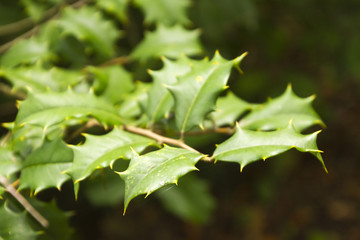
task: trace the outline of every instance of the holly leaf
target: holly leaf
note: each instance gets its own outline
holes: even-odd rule
[[[52,53],[50,51],[46,42],[40,41],[33,37],[31,38],[22,40],[14,44],[6,53],[2,55],[1,59],[0,64],[5,67],[14,67],[20,64],[24,63],[28,63],[32,64],[41,60],[46,61],[52,57]]]
[[[153,77],[153,84],[151,88],[148,93],[148,97],[147,106],[145,110],[150,119],[151,125],[157,122],[164,117],[168,117],[169,113],[173,106],[174,102],[173,97],[164,85],[172,85],[178,82],[178,77],[183,75],[191,70],[191,66],[194,61],[188,58],[184,55],[181,55],[179,59],[172,61],[164,57],[162,59],[164,65],[162,69],[157,71],[149,70],[149,74]]]
[[[175,100],[175,119],[177,128],[183,133],[196,126],[202,127],[202,123],[207,114],[215,109],[215,103],[220,92],[225,89],[233,64],[238,65],[246,54],[243,55],[233,60],[227,60],[221,57],[217,51],[211,61],[204,61],[195,65],[189,73],[179,77],[178,83],[167,87],[172,94]]]
[[[16,172],[19,170],[20,170],[21,165],[20,164],[15,157],[10,149],[6,147],[0,147],[0,175],[7,177]]]
[[[177,23],[184,24],[189,24],[190,22],[186,15],[186,8],[190,5],[190,1],[186,0],[135,0],[135,3],[141,8],[144,13],[145,17],[145,23],[149,24],[152,23],[156,23],[160,22],[166,25],[172,25]]]
[[[30,153],[23,163],[23,167],[21,173],[19,189],[23,189],[28,188],[36,194],[42,190],[52,187],[56,187],[60,190],[61,185],[70,178],[69,176],[62,173],[62,172],[70,167],[73,159],[73,153],[71,149],[63,142],[61,138],[58,138],[53,141],[45,140],[42,146]]]
[[[307,98],[299,98],[294,92],[289,84],[286,91],[280,96],[254,108],[251,113],[247,115],[238,123],[243,128],[258,130],[272,130],[282,128],[284,128],[291,119],[293,119],[293,124],[297,130],[301,131],[316,124],[325,125],[313,108],[312,103],[314,99],[314,95]]]
[[[132,77],[126,70],[119,66],[110,66],[105,68],[89,67],[87,68],[90,73],[94,74],[95,78],[95,82],[93,86],[95,94],[103,97],[115,104],[123,101],[126,94],[127,94],[134,90],[135,86],[134,86]]]
[[[94,8],[86,6],[76,10],[69,7],[65,8],[60,19],[57,21],[58,25],[62,27],[64,34],[69,34],[74,36],[80,40],[88,43],[91,48],[101,56],[106,58],[114,55],[115,50],[114,48],[116,39],[120,36],[120,33],[112,22],[104,18],[100,11],[98,11]]]
[[[0,239],[9,240],[20,240],[27,239],[29,240],[36,239],[36,237],[39,233],[35,232],[30,226],[27,221],[26,214],[26,212],[17,213],[8,208],[5,203],[1,206],[0,207],[0,214],[1,218],[0,225]]]
[[[126,14],[126,7],[127,7],[130,0],[96,0],[96,5],[115,16],[115,17],[121,21],[126,23],[128,20]]]
[[[156,190],[168,184],[177,183],[178,178],[193,170],[197,170],[195,165],[203,156],[202,154],[183,149],[166,146],[159,150],[145,154],[140,156],[135,153],[132,157],[127,171],[118,173],[125,182],[125,189],[124,212],[125,213],[129,203],[132,199],[139,195],[144,194],[147,196]]]
[[[42,92],[48,89],[55,91],[64,91],[69,86],[74,86],[85,78],[80,72],[67,70],[59,68],[54,67],[50,69],[45,69],[41,67],[36,65],[36,66],[13,68],[4,68],[0,69],[0,75],[6,78],[13,86],[14,90],[27,90],[29,89],[34,92]]]
[[[259,160],[265,160],[270,157],[280,154],[290,149],[295,148],[299,151],[304,152],[308,152],[314,155],[322,164],[325,170],[327,171],[321,156],[321,152],[318,148],[316,142],[317,135],[320,131],[307,135],[303,135],[296,131],[291,121],[290,122],[287,127],[276,131],[264,132],[244,129],[238,126],[234,135],[224,142],[218,145],[213,155],[214,159],[217,160],[232,162],[236,162],[240,164],[240,170],[250,163]]]
[[[130,57],[137,60],[144,61],[151,58],[164,56],[172,58],[178,58],[181,54],[192,55],[199,55],[202,51],[201,45],[199,39],[200,34],[199,30],[188,30],[184,29],[181,25],[176,25],[171,27],[167,27],[161,24],[158,24],[156,30],[152,32],[146,32],[145,37],[137,46],[131,54]]]
[[[131,148],[141,153],[147,146],[156,144],[154,140],[134,134],[126,132],[116,128],[115,127],[112,131],[104,135],[99,136],[86,134],[86,140],[84,144],[79,146],[72,146],[74,153],[74,161],[71,167],[65,171],[67,174],[71,175],[75,183],[83,180],[87,177],[94,171],[99,168],[104,168],[113,165],[118,158],[129,159],[132,157],[132,152]]]
[[[88,116],[92,116],[104,124],[120,124],[124,121],[117,113],[116,109],[110,104],[107,101],[100,99],[91,93],[75,93],[71,90],[59,93],[53,92],[49,92],[34,94],[29,94],[26,100],[20,103],[19,107],[19,111],[15,121],[15,127],[21,127],[26,124],[39,125],[45,127],[60,123],[70,118],[80,118]]]
[[[216,103],[216,109],[211,115],[211,119],[215,122],[216,126],[220,126],[227,125],[233,126],[236,120],[243,114],[247,111],[251,110],[254,106],[254,104],[251,104],[243,100],[236,96],[233,92],[229,91],[226,96],[222,97],[219,97]]]
[[[166,209],[170,212],[183,219],[190,222],[197,224],[203,224],[207,222],[210,218],[215,207],[215,199],[211,194],[209,190],[209,186],[207,182],[191,174],[187,175],[180,179],[177,187],[171,187],[163,191],[159,191],[157,195]]]

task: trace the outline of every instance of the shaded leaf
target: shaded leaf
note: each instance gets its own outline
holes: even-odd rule
[[[20,164],[16,159],[12,152],[9,148],[5,147],[0,147],[0,175],[7,177],[12,174],[20,170],[21,165]]]
[[[67,175],[63,174],[62,172],[70,167],[73,159],[73,153],[71,149],[59,138],[52,141],[45,140],[42,146],[34,151],[27,157],[23,163],[23,167],[21,173],[19,189],[30,188],[31,191],[35,191],[35,194],[47,188],[54,187],[60,189],[61,185],[66,181],[71,178]]]
[[[102,207],[111,206],[113,207],[118,204],[123,200],[124,196],[124,188],[125,188],[123,180],[113,171],[107,168],[95,172],[89,177],[87,181],[84,181],[84,184],[82,185],[83,191],[89,202],[94,206],[98,206]]]
[[[107,57],[114,55],[115,51],[114,47],[116,39],[119,37],[120,33],[112,22],[108,20],[105,20],[100,11],[98,11],[94,8],[87,6],[81,8],[76,10],[69,7],[64,9],[61,18],[57,22],[63,29],[63,33],[73,35],[79,39],[79,40],[87,42],[95,52],[97,52],[100,56]]]
[[[19,112],[15,121],[15,126],[20,127],[26,124],[40,125],[46,127],[63,122],[65,120],[71,118],[79,118],[89,116],[93,116],[102,123],[107,124],[118,124],[122,123],[122,118],[117,114],[116,110],[112,105],[90,93],[75,93],[70,90],[69,91],[60,93],[50,92],[35,94],[29,94],[26,100],[20,103]]]
[[[78,83],[83,80],[84,76],[80,72],[67,70],[59,68],[54,67],[50,69],[45,69],[39,66],[30,66],[32,67],[9,68],[4,68],[0,69],[0,76],[4,77],[12,83],[14,91],[19,89],[24,90],[30,89],[34,92],[42,92],[48,89],[56,91],[62,91],[66,90],[68,86],[72,86]]]
[[[273,99],[262,105],[259,105],[255,108],[253,108],[252,112],[244,117],[238,124],[243,128],[259,130],[272,130],[285,127],[290,120],[293,119],[293,123],[296,129],[300,131],[316,124],[325,125],[313,108],[312,103],[314,99],[314,95],[307,98],[301,98],[295,95],[290,85],[288,85],[287,89],[282,95],[277,98]]]
[[[1,56],[0,63],[2,66],[9,67],[13,67],[23,63],[29,63],[31,64],[41,60],[45,61],[48,60],[52,57],[52,54],[48,48],[48,44],[46,42],[42,42],[37,39],[33,37],[34,38],[26,39],[22,40],[14,44],[6,53]]]
[[[145,33],[145,38],[137,46],[131,54],[130,57],[141,61],[144,61],[151,58],[164,56],[172,58],[178,58],[181,54],[192,55],[196,55],[201,53],[202,51],[201,45],[199,39],[200,30],[185,30],[181,25],[176,25],[171,27],[167,27],[163,25],[159,24],[155,31]]]
[[[1,218],[0,225],[0,239],[9,240],[23,240],[25,239],[30,240],[35,239],[38,234],[33,230],[27,222],[26,216],[26,212],[18,213],[16,213],[9,209],[6,205],[7,204],[3,204],[0,208],[0,214]]]
[[[95,82],[93,87],[96,95],[99,95],[105,98],[111,102],[115,104],[123,101],[126,94],[127,94],[134,90],[135,86],[134,86],[132,77],[126,70],[119,66],[112,66],[103,68],[91,67],[87,67],[88,70],[95,75]]]
[[[178,186],[167,189],[163,192],[159,191],[157,195],[167,210],[188,222],[189,221],[198,224],[203,224],[209,221],[210,218],[215,207],[215,200],[209,191],[209,186],[207,182],[193,175],[187,175],[179,180]]]
[[[238,126],[234,135],[224,142],[218,145],[213,155],[216,161],[217,160],[239,163],[241,170],[250,163],[259,160],[264,160],[268,158],[284,152],[295,147],[299,151],[304,152],[308,152],[316,156],[326,170],[324,163],[321,156],[321,151],[317,148],[316,140],[318,132],[307,135],[303,135],[296,131],[292,123],[290,122],[287,127],[276,131],[266,132],[256,131],[244,129]]]
[[[145,154],[140,156],[136,154],[131,158],[129,167],[126,171],[119,173],[121,177],[125,182],[125,191],[124,214],[130,201],[137,196],[143,194],[147,196],[156,190],[168,184],[177,183],[178,178],[193,170],[197,170],[195,164],[204,156],[198,153],[183,149],[166,146],[159,150]]]
[[[171,25],[179,23],[182,24],[189,24],[190,22],[186,15],[186,9],[190,4],[190,0],[135,0],[135,3],[141,8],[144,13],[145,17],[145,23],[156,23],[160,22],[166,25]]]
[[[175,115],[176,127],[183,133],[196,126],[202,126],[202,123],[207,114],[215,109],[215,103],[220,92],[225,89],[233,64],[238,65],[246,54],[243,55],[233,60],[227,60],[221,57],[217,51],[215,55],[211,61],[204,61],[195,65],[189,73],[179,77],[178,83],[167,87],[175,98]]]
[[[86,140],[84,144],[79,146],[72,146],[74,153],[74,161],[71,167],[65,172],[71,175],[75,183],[83,180],[87,177],[94,171],[99,168],[104,168],[110,166],[112,166],[115,161],[120,158],[130,159],[132,155],[132,151],[131,148],[139,152],[143,151],[148,146],[155,143],[155,141],[151,139],[134,134],[126,132],[116,128],[115,127],[112,131],[104,135],[99,136],[86,134]]]
[[[229,91],[226,96],[218,98],[217,102],[216,103],[216,110],[211,114],[211,118],[215,121],[216,125],[216,126],[220,126],[227,125],[233,126],[236,120],[243,114],[247,111],[253,108],[254,105],[246,102],[235,95],[233,92]]]

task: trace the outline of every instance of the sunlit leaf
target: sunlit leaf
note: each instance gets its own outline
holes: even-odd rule
[[[118,158],[130,159],[132,155],[132,149],[141,152],[148,146],[155,143],[155,141],[151,139],[134,134],[126,132],[116,128],[115,127],[112,131],[104,135],[99,136],[86,134],[86,140],[84,144],[79,146],[72,146],[74,153],[74,162],[70,169],[65,172],[72,176],[74,182],[78,182],[86,178],[94,171],[99,168],[104,168],[112,165]]]
[[[292,118],[295,128],[300,131],[316,124],[325,125],[313,108],[312,103],[314,99],[314,95],[307,98],[301,98],[295,95],[290,84],[285,92],[280,96],[254,108],[251,113],[245,116],[238,124],[243,128],[258,130],[272,130],[282,128],[286,126]]]
[[[156,190],[168,184],[177,184],[178,178],[189,172],[198,169],[194,166],[204,155],[184,149],[166,146],[159,150],[140,156],[134,153],[133,157],[131,159],[129,167],[126,171],[119,173],[121,177],[125,182],[125,201],[124,212],[125,212],[130,201],[137,196],[143,194],[147,196]]]
[[[178,83],[168,86],[167,87],[173,95],[175,100],[175,119],[177,128],[183,133],[196,126],[202,126],[203,121],[207,114],[214,110],[215,110],[215,103],[220,92],[225,89],[231,70],[233,66],[239,64],[245,55],[245,54],[233,60],[227,60],[221,57],[219,53],[217,52],[211,61],[204,61],[195,65],[189,73],[179,77]]]
[[[127,22],[126,9],[130,0],[96,0],[96,4],[101,8],[117,17],[120,21],[125,22]]]
[[[73,159],[73,153],[71,149],[59,138],[52,141],[45,140],[42,146],[34,151],[27,157],[23,163],[23,167],[21,172],[20,183],[19,189],[23,189],[28,188],[32,191],[35,191],[35,194],[43,190],[51,187],[55,187],[59,189],[64,182],[70,179],[68,175],[61,173],[65,170],[70,167]]]
[[[308,152],[314,155],[322,164],[325,170],[326,170],[324,163],[322,159],[321,152],[317,147],[316,140],[318,132],[307,135],[303,135],[296,131],[292,123],[290,122],[287,127],[276,131],[265,132],[242,129],[239,125],[234,135],[224,142],[218,145],[213,155],[216,161],[217,160],[239,163],[241,170],[250,163],[260,160],[264,160],[270,157],[275,156],[288,150],[294,148],[302,152]]]
[[[16,172],[21,169],[20,168],[21,166],[19,162],[15,157],[10,149],[6,147],[0,147],[0,175],[7,177],[8,176]]]

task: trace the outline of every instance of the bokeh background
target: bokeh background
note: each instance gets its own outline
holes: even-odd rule
[[[299,1],[279,0],[193,0],[188,10],[188,14],[193,23],[192,27],[202,29],[201,39],[209,56],[217,49],[227,58],[233,58],[248,50],[249,54],[242,63],[243,75],[234,74],[231,79],[232,90],[243,99],[253,102],[263,102],[269,97],[276,97],[284,91],[288,83],[292,84],[295,93],[302,97],[317,94],[314,106],[327,126],[318,137],[318,147],[324,151],[323,157],[329,173],[325,173],[317,160],[310,155],[291,151],[263,162],[251,164],[240,173],[237,164],[200,164],[199,175],[213,196],[207,203],[213,210],[203,223],[196,223],[182,219],[166,210],[156,196],[150,196],[145,200],[137,197],[124,218],[122,214],[122,202],[111,207],[96,207],[83,197],[76,203],[72,197],[71,184],[66,184],[62,193],[52,190],[39,197],[56,196],[61,207],[76,212],[70,223],[78,230],[77,239],[242,239],[249,240],[258,239],[355,240],[360,239],[360,98],[360,2],[356,0],[305,0]],[[11,121],[16,111],[6,103],[6,96],[1,96],[2,102],[0,116],[2,121]],[[138,9],[129,6],[128,11],[137,22],[142,23],[142,16]],[[2,23],[17,18],[18,10],[0,16]],[[13,36],[1,37],[3,44]],[[157,194],[166,194],[167,188]]]

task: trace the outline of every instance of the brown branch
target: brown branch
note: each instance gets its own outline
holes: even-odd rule
[[[141,135],[146,136],[155,140],[160,144],[166,143],[169,144],[183,148],[188,150],[191,151],[202,154],[203,153],[201,153],[195,149],[184,143],[183,141],[175,139],[162,136],[147,129],[139,128],[137,127],[124,125],[124,129],[127,131],[135,133]],[[206,161],[211,161],[211,158],[207,157],[204,157],[203,160]]]
[[[0,184],[4,186],[7,192],[8,192],[25,208],[41,225],[45,228],[49,226],[49,222],[22,196],[12,185],[8,180],[8,179],[1,175],[0,176]]]

